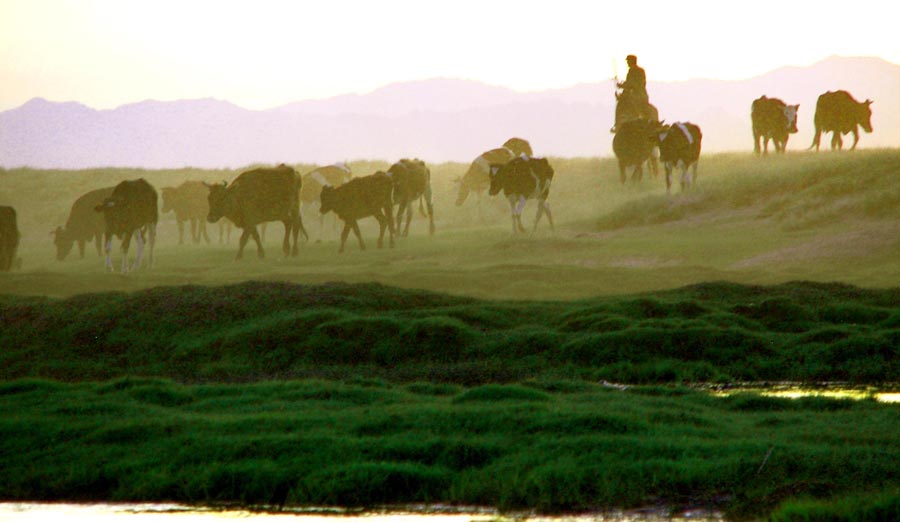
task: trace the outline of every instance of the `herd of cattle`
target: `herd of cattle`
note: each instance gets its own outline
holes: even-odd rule
[[[617,95],[616,120],[614,128],[613,149],[618,161],[621,181],[625,183],[628,169],[632,169],[632,179],[640,180],[646,163],[653,174],[657,173],[659,161],[665,166],[667,191],[671,190],[673,168],[681,168],[681,189],[689,187],[695,178],[701,149],[702,133],[698,125],[688,122],[666,124],[660,121],[655,106],[635,107]],[[818,152],[822,133],[832,132],[831,149],[842,149],[843,136],[851,132],[854,136],[853,149],[858,145],[860,125],[866,132],[872,132],[871,117],[871,100],[857,102],[848,91],[827,91],[818,97],[814,118],[815,134],[810,149],[815,148]],[[763,95],[751,103],[751,118],[755,153],[767,154],[770,139],[777,153],[785,152],[789,135],[798,132],[797,125],[798,105],[789,105],[779,99]]]
[[[190,223],[193,242],[210,240],[204,223],[220,223],[220,242],[227,222],[242,230],[236,259],[240,259],[250,237],[256,242],[258,257],[265,257],[258,225],[279,220],[286,227],[282,247],[285,256],[297,256],[299,233],[308,239],[300,213],[301,206],[318,208],[320,218],[333,211],[343,223],[339,252],[343,252],[348,234],[353,231],[362,250],[366,248],[356,221],[373,216],[381,226],[377,246],[381,248],[387,230],[391,248],[395,245],[394,235],[407,235],[415,203],[429,220],[429,234],[435,232],[430,169],[419,159],[401,159],[385,171],[379,170],[369,176],[355,177],[344,164],[320,167],[301,176],[291,167],[282,164],[272,168],[259,168],[241,173],[230,183],[212,184],[189,180],[178,186],[162,188],[162,212],[174,212],[179,232],[179,244],[184,242],[184,223]],[[94,242],[99,256],[104,245],[107,269],[113,270],[111,255],[113,236],[122,239],[122,272],[141,267],[145,243],[149,246],[148,265],[152,263],[159,214],[157,190],[142,178],[91,191],[74,200],[67,222],[52,233],[59,261],[65,259],[77,242],[82,259],[87,242]],[[470,193],[496,195],[502,191],[510,206],[513,234],[525,231],[520,215],[528,199],[536,199],[538,208],[533,231],[545,213],[552,230],[554,221],[547,200],[554,172],[547,159],[534,157],[530,144],[521,138],[510,138],[500,147],[479,154],[458,182],[456,205],[462,205]],[[626,169],[633,168],[633,179],[640,180],[645,162],[655,175],[660,160],[665,166],[667,190],[671,188],[672,169],[681,168],[681,189],[689,187],[696,176],[702,138],[700,127],[688,121],[668,124],[641,115],[631,118],[617,107],[613,149],[619,164],[621,182],[626,181]],[[822,132],[833,132],[831,148],[841,149],[843,134],[854,133],[854,150],[859,140],[858,126],[872,133],[870,99],[859,103],[846,91],[828,92],[818,98],[814,119],[815,133],[812,147],[818,150]],[[776,151],[784,153],[789,135],[797,132],[798,105],[789,105],[778,99],[764,96],[752,101],[751,114],[755,153],[767,153],[770,139]],[[19,235],[15,209],[0,205],[0,271],[8,271],[15,266]],[[137,256],[130,266],[127,259],[132,236],[137,242]]]

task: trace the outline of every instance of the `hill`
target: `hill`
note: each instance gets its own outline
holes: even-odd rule
[[[529,138],[537,154],[566,157],[610,155],[614,104],[612,81],[541,92],[523,93],[470,81],[439,78],[389,85],[365,95],[345,95],[323,100],[306,100],[263,111],[250,111],[221,100],[144,101],[110,110],[95,110],[74,102],[58,103],[36,98],[18,108],[0,113],[0,166],[47,168],[135,167],[146,168],[238,168],[255,162],[322,163],[367,158],[391,160],[410,155],[433,162],[466,161],[516,135]],[[900,66],[879,59],[834,57],[808,67],[788,67],[742,81],[693,80],[682,82],[649,82],[648,90],[662,117],[670,121],[695,121],[704,129],[704,150],[710,152],[750,150],[749,106],[762,93],[800,104],[800,132],[791,139],[789,149],[806,148],[811,141],[816,96],[827,90],[847,89],[860,99],[873,98],[873,134],[862,136],[862,147],[891,147],[900,141],[900,99],[895,94],[900,81]]]

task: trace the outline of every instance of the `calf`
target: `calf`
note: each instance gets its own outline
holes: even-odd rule
[[[13,267],[15,263],[17,250],[20,238],[20,234],[17,225],[17,215],[15,209],[10,206],[0,206],[0,272],[10,271]]]
[[[665,164],[667,192],[670,192],[673,168],[677,167],[682,170],[681,179],[681,186],[682,190],[691,186],[696,179],[698,162],[701,148],[702,133],[697,125],[687,122],[683,123],[679,122],[669,125],[661,126],[658,135],[660,155],[660,160]],[[692,174],[687,174],[690,167]]]
[[[554,172],[548,161],[544,158],[533,158],[523,155],[501,165],[491,165],[491,182],[489,190],[490,195],[496,195],[502,190],[509,201],[512,215],[512,225],[513,233],[525,232],[520,216],[527,199],[536,199],[538,203],[538,209],[532,232],[536,229],[538,222],[545,212],[552,231],[553,223],[552,216],[547,199]]]
[[[111,253],[112,237],[116,236],[122,239],[122,272],[128,272],[127,256],[131,238],[136,232],[137,254],[135,262],[129,269],[133,270],[139,268],[141,264],[146,231],[150,249],[148,263],[148,267],[152,267],[153,255],[158,217],[158,198],[156,190],[146,180],[142,179],[124,181],[115,186],[111,195],[94,209],[103,214],[105,226],[104,234],[107,270],[112,271]]]
[[[433,214],[432,194],[430,182],[430,171],[422,160],[414,159],[402,159],[390,167],[387,172],[393,183],[393,202],[398,205],[396,220],[397,234],[407,237],[412,214],[412,202],[418,199],[421,214],[426,215],[422,207],[422,200],[424,199],[429,220],[429,232],[432,236],[435,230]],[[401,235],[399,231],[404,211],[406,215],[406,223]]]
[[[224,217],[243,230],[240,240],[236,259],[241,259],[247,242],[251,236],[256,242],[259,259],[265,257],[257,225],[271,221],[281,221],[285,227],[283,246],[284,255],[296,256],[298,252],[297,239],[300,231],[308,239],[299,211],[299,197],[302,181],[292,167],[282,164],[273,168],[260,168],[244,172],[228,185],[207,185],[209,190],[208,197],[209,213],[206,220],[213,223]]]
[[[332,165],[319,167],[307,173],[302,176],[302,185],[300,193],[301,209],[304,210],[308,208],[317,208],[320,203],[320,195],[323,187],[327,186],[334,187],[338,187],[352,179],[352,173],[350,169],[346,164],[340,163]],[[324,226],[324,215],[318,212],[318,216],[320,235]]]
[[[339,252],[343,252],[348,234],[352,229],[356,236],[361,250],[366,250],[357,222],[361,218],[372,216],[379,222],[380,232],[377,244],[378,248],[382,248],[385,229],[390,231],[390,247],[394,247],[393,203],[392,199],[393,181],[384,171],[378,171],[371,175],[353,179],[339,187],[323,187],[320,196],[320,212],[324,214],[333,210],[344,223]]]
[[[105,231],[104,215],[94,209],[112,195],[113,187],[107,187],[88,192],[75,200],[69,214],[65,227],[58,226],[53,233],[57,260],[62,261],[66,258],[77,241],[80,258],[84,259],[85,243],[94,240],[98,256],[102,254],[101,245],[103,235]]]
[[[184,224],[189,221],[191,226],[191,236],[194,243],[198,243],[202,237],[208,245],[210,239],[206,229],[206,220],[209,210],[207,197],[209,191],[201,181],[187,181],[176,187],[165,187],[161,188],[162,202],[161,213],[174,212],[179,232],[179,245],[184,244]],[[222,234],[220,229],[220,239]]]

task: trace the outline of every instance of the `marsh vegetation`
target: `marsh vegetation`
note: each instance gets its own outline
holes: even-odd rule
[[[550,198],[557,230],[512,237],[508,206],[488,200],[454,207],[454,180],[468,165],[432,165],[436,234],[429,238],[427,221],[415,215],[408,237],[391,249],[337,252],[338,228],[303,215],[312,239],[295,258],[233,259],[237,242],[180,245],[172,215],[161,216],[154,267],[127,275],[109,274],[91,248],[83,259],[55,260],[51,233],[80,194],[141,176],[158,188],[191,179],[222,181],[238,172],[102,170],[69,172],[20,169],[0,172],[0,203],[18,207],[23,268],[0,276],[0,497],[11,499],[128,500],[365,505],[401,502],[449,502],[559,512],[652,504],[717,506],[734,518],[772,515],[795,521],[804,513],[896,513],[900,484],[896,405],[817,398],[790,400],[744,394],[718,398],[689,388],[689,384],[749,381],[837,381],[871,384],[900,381],[900,150],[865,150],[850,154],[716,155],[701,158],[698,181],[690,191],[667,196],[662,178],[620,185],[614,159],[556,159]],[[355,174],[363,176],[388,163],[350,162]],[[279,242],[282,231],[270,223],[268,241]],[[526,205],[526,228],[535,210]]]

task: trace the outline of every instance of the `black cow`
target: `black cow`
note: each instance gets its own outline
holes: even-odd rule
[[[670,191],[672,180],[672,171],[676,166],[682,170],[681,179],[681,186],[682,190],[692,185],[696,178],[698,162],[701,149],[702,134],[700,129],[697,125],[687,122],[661,126],[658,136],[658,140],[660,152],[660,160],[665,165],[667,192]],[[692,174],[687,174],[690,167]]]
[[[654,120],[640,118],[626,121],[617,126],[613,142],[613,150],[618,160],[621,182],[625,183],[627,176],[627,170],[630,166],[634,168],[632,176],[632,181],[641,181],[643,172],[643,165],[645,161],[651,161],[651,170],[655,170],[656,163],[654,153],[658,143],[657,134],[660,124]]]
[[[106,225],[103,215],[94,209],[112,195],[113,187],[107,187],[88,192],[75,200],[69,214],[65,227],[57,227],[53,233],[57,260],[63,261],[77,242],[79,250],[80,258],[84,259],[85,243],[94,240],[98,256],[102,255],[101,244]]]
[[[161,213],[174,212],[179,234],[179,245],[184,244],[184,228],[185,222],[190,222],[191,228],[191,236],[194,243],[199,243],[202,238],[208,244],[210,239],[206,229],[206,218],[209,210],[208,199],[208,190],[201,181],[186,181],[177,187],[165,187],[161,188],[162,202]],[[220,227],[220,242],[223,235]]]
[[[320,212],[324,214],[333,210],[344,223],[339,251],[343,253],[346,240],[351,229],[356,234],[361,251],[366,249],[356,220],[366,217],[373,216],[380,224],[380,233],[377,244],[378,248],[382,248],[385,229],[389,229],[390,239],[390,247],[394,247],[393,201],[392,199],[393,181],[384,171],[378,171],[371,175],[352,179],[339,187],[323,186],[320,196]]]
[[[298,252],[297,239],[300,232],[309,240],[300,215],[299,196],[302,182],[300,177],[292,167],[281,164],[273,168],[259,168],[244,172],[229,184],[207,185],[209,192],[208,197],[209,213],[206,220],[213,223],[224,217],[243,230],[240,240],[236,259],[241,259],[246,244],[250,237],[256,241],[259,259],[265,257],[257,225],[272,221],[281,221],[285,227],[283,246],[284,255],[296,256]]]
[[[768,143],[771,138],[776,152],[784,153],[790,133],[798,133],[797,124],[797,116],[800,105],[789,105],[777,98],[770,98],[764,95],[752,102],[751,109],[751,116],[754,141],[754,152],[760,155],[761,149],[763,154],[768,154]]]
[[[149,247],[148,267],[152,267],[153,255],[158,217],[158,196],[156,191],[148,182],[142,179],[124,181],[115,186],[111,195],[94,209],[103,214],[105,225],[104,239],[106,256],[106,266],[109,271],[113,270],[111,259],[112,237],[116,236],[122,239],[122,272],[128,272],[127,256],[131,238],[136,232],[137,256],[130,270],[140,268],[146,231]]]
[[[858,126],[862,126],[867,133],[871,133],[873,129],[871,123],[871,107],[872,101],[858,102],[846,91],[841,90],[836,92],[829,91],[819,96],[814,117],[815,131],[813,142],[809,149],[814,147],[819,151],[820,139],[822,132],[832,132],[831,148],[841,150],[843,143],[842,135],[852,132],[854,136],[854,141],[851,150],[855,149],[859,140]]]
[[[15,209],[10,206],[0,206],[0,272],[10,271],[13,267],[15,263],[17,250],[20,238],[20,234],[17,225],[17,217]]]
[[[553,228],[552,214],[547,200],[554,173],[553,169],[545,158],[533,158],[521,155],[504,164],[492,165],[491,170],[491,182],[489,194],[493,196],[497,194],[502,190],[510,203],[513,233],[525,232],[521,219],[521,213],[525,204],[528,199],[536,199],[538,203],[538,209],[532,232],[536,229],[538,223],[543,214],[546,213],[552,231]]]
[[[390,167],[387,172],[393,183],[393,201],[398,207],[395,224],[397,234],[407,237],[412,214],[412,202],[418,200],[421,213],[429,218],[429,234],[433,235],[435,230],[433,213],[432,194],[430,179],[430,171],[422,160],[416,159],[402,159]],[[401,234],[400,228],[402,221],[402,217],[405,212],[406,218],[405,226]],[[423,198],[427,209],[427,215],[422,207]]]

